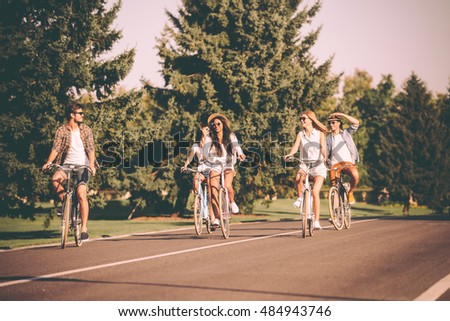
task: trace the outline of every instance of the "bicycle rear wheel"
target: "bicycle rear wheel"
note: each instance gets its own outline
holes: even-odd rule
[[[63,204],[63,212],[61,218],[61,247],[63,250],[66,246],[69,227],[70,214],[72,205],[72,201],[70,195],[65,194]]]
[[[341,201],[338,189],[334,186],[330,188],[330,190],[328,199],[329,211],[332,222],[336,230],[341,230],[343,226],[343,217],[341,209]]]
[[[350,205],[348,201],[348,196],[346,192],[344,192],[343,195],[343,201],[344,219],[344,225],[346,229],[349,229],[351,224],[351,209]]]
[[[76,246],[78,247],[82,245],[81,232],[81,219],[79,207],[78,203],[74,203],[73,209],[72,212],[72,222],[74,230],[74,234],[75,242]]]
[[[203,222],[202,221],[202,213],[201,198],[199,194],[196,194],[194,198],[194,223],[195,231],[197,235],[201,235],[202,231]]]
[[[219,191],[219,199],[220,225],[224,239],[228,239],[230,234],[230,207],[229,202],[225,188],[221,188]]]

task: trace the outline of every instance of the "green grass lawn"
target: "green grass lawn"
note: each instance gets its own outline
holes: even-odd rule
[[[159,216],[144,211],[136,212],[132,219],[127,219],[132,209],[127,201],[110,201],[105,209],[95,209],[91,211],[88,228],[91,238],[105,238],[114,236],[149,232],[180,228],[193,227],[192,219],[188,217],[184,218],[172,217],[168,214]],[[58,244],[60,237],[60,220],[56,216],[51,220],[48,228],[44,230],[44,222],[50,209],[48,205],[43,208],[43,213],[38,214],[35,221],[0,217],[0,249],[9,249],[34,245],[49,244]],[[234,215],[231,223],[243,222],[288,220],[300,219],[297,210],[292,207],[293,200],[287,199],[279,199],[270,204],[268,208],[262,205],[262,201],[256,201],[253,215]],[[397,218],[402,217],[402,206],[381,206],[357,203],[352,208],[352,218],[390,217]],[[420,207],[410,209],[410,218],[433,215],[429,209]],[[321,201],[321,218],[326,219],[328,215],[328,209],[326,200]]]

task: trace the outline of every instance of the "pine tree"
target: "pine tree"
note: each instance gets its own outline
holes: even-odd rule
[[[438,201],[448,188],[448,183],[442,187],[439,183],[441,174],[448,177],[448,173],[441,173],[445,165],[443,155],[448,155],[448,146],[442,145],[442,130],[439,116],[440,112],[432,96],[428,91],[424,83],[413,73],[406,83],[402,91],[395,98],[396,109],[395,116],[389,119],[381,130],[379,152],[379,159],[376,170],[378,177],[384,177],[385,184],[390,189],[393,200],[398,201],[405,201],[411,191],[420,203],[435,208]]]
[[[134,50],[129,50],[110,60],[105,60],[103,56],[121,36],[120,32],[110,28],[121,5],[120,1],[107,11],[104,0],[83,1],[79,0],[63,0],[59,1],[1,1],[0,38],[1,47],[0,63],[2,70],[2,78],[0,84],[1,121],[3,125],[0,131],[1,142],[0,149],[0,173],[2,180],[0,187],[1,215],[21,215],[25,217],[32,217],[36,201],[47,199],[51,193],[48,183],[49,179],[40,172],[40,168],[47,158],[56,129],[60,125],[65,122],[63,109],[67,102],[74,99],[83,92],[94,92],[98,100],[111,95],[118,81],[124,78],[130,69],[134,58]],[[88,125],[93,125],[89,121],[99,110],[86,108]],[[95,128],[97,133],[103,130],[99,128]]]
[[[354,103],[357,108],[359,116],[361,120],[361,130],[357,142],[362,158],[362,166],[368,172],[367,185],[372,186],[377,190],[386,186],[385,176],[383,172],[379,172],[380,165],[381,167],[384,161],[380,157],[382,150],[380,146],[385,124],[391,117],[395,117],[394,111],[394,96],[395,86],[391,76],[384,76],[375,89],[374,87],[364,91],[363,96],[357,99]]]
[[[221,112],[228,117],[250,159],[239,168],[239,174],[235,181],[238,201],[247,212],[251,211],[253,202],[257,197],[269,193],[277,180],[293,176],[283,169],[281,159],[285,152],[284,148],[294,140],[300,112],[306,109],[318,110],[335,91],[339,78],[330,76],[331,58],[319,66],[310,51],[318,37],[320,29],[305,33],[301,32],[321,8],[320,0],[311,7],[299,8],[302,1],[272,0],[255,1],[231,0],[215,1],[211,0],[195,1],[185,0],[177,15],[168,13],[171,23],[159,41],[159,52],[162,62],[162,73],[174,99],[170,101],[164,119],[172,123],[167,127],[169,136],[179,131],[184,139],[192,141],[197,123],[204,122],[212,112]],[[180,110],[181,116],[172,117],[173,110]],[[269,154],[275,147],[277,152],[269,158]]]

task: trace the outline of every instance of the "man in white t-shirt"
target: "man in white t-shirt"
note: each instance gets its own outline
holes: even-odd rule
[[[89,238],[87,231],[87,226],[89,211],[89,206],[87,198],[88,185],[91,173],[95,176],[96,168],[95,150],[92,130],[88,126],[83,124],[84,114],[83,110],[79,105],[73,104],[69,104],[66,108],[66,115],[68,122],[57,129],[52,149],[47,161],[42,168],[45,171],[56,158],[56,163],[60,165],[79,165],[88,166],[89,170],[85,168],[75,172],[76,180],[76,189],[79,203],[82,222],[81,227],[81,239],[86,242]],[[63,201],[64,193],[64,183],[66,179],[66,174],[60,170],[53,174],[52,183],[59,198]]]
[[[327,136],[326,141],[328,162],[331,162],[331,169],[341,167],[341,170],[330,170],[330,179],[333,184],[335,179],[340,177],[341,172],[350,175],[349,203],[353,205],[355,202],[353,192],[359,181],[359,174],[356,165],[359,160],[359,155],[355,144],[353,140],[352,135],[355,133],[359,126],[359,120],[346,114],[337,112],[330,115],[328,119],[328,123],[331,130],[331,134]],[[342,128],[342,118],[343,118],[350,122],[350,126],[344,130]]]

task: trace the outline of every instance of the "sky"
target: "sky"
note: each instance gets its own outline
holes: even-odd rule
[[[446,93],[450,83],[450,0],[323,0],[321,9],[312,22],[311,28],[323,27],[318,39],[311,51],[319,64],[334,54],[331,73],[336,74],[343,72],[345,77],[353,75],[356,69],[365,70],[373,77],[372,85],[376,86],[384,75],[391,74],[399,91],[413,71],[424,81],[428,89],[435,93]],[[161,68],[156,48],[156,38],[160,36],[168,20],[165,10],[176,14],[178,7],[182,4],[182,0],[122,0],[122,7],[112,27],[122,31],[122,38],[111,51],[110,56],[117,55],[127,49],[136,48],[134,68],[121,84],[128,89],[141,87],[140,79],[148,80],[151,84],[161,87],[165,85],[160,72]],[[314,0],[304,0],[301,6],[313,4]],[[109,0],[111,4],[117,1]]]

